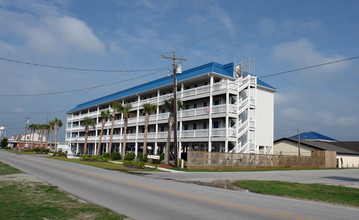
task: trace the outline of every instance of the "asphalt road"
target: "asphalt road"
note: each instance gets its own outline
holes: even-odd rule
[[[176,181],[154,178],[147,176],[128,174],[116,171],[104,170],[99,168],[49,159],[32,155],[23,155],[0,151],[0,160],[25,172],[42,179],[84,200],[104,206],[135,219],[244,219],[358,219],[359,209],[309,201],[298,200],[261,195],[246,192],[234,191],[178,182]]]
[[[273,180],[293,182],[304,183],[311,183],[342,186],[355,188],[359,188],[359,169],[320,169],[316,170],[293,170],[287,171],[283,170],[279,171],[266,171],[244,172],[185,172],[179,173],[157,172],[149,172],[150,177],[154,178],[167,179],[179,181],[192,181],[209,182],[217,180]]]

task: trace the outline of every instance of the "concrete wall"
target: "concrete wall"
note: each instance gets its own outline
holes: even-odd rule
[[[274,134],[274,92],[258,87],[257,91],[256,110],[256,144],[259,146],[273,146]]]

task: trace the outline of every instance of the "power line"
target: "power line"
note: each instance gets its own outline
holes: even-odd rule
[[[43,64],[34,63],[25,61],[15,60],[7,58],[0,57],[0,60],[17,63],[23,64],[36,66],[43,67],[59,69],[68,70],[80,71],[95,72],[145,72],[154,71],[165,70],[169,68],[146,69],[130,70],[122,70],[98,69],[79,68],[73,67],[68,67],[58,66]]]
[[[37,96],[54,95],[66,93],[77,92],[87,90],[95,89],[111,85],[118,84],[119,84],[130,81],[145,77],[146,76],[152,75],[162,71],[163,70],[157,70],[159,71],[151,72],[151,73],[136,77],[125,80],[109,83],[95,86],[84,88],[79,89],[67,90],[55,92],[44,93],[26,94],[20,94],[4,95],[0,95],[0,97],[24,97]],[[167,68],[166,69],[167,71]]]
[[[283,74],[299,71],[307,69],[314,68],[318,67],[332,64],[347,61],[357,59],[359,58],[359,56],[354,56],[356,57],[352,57],[344,59],[328,62],[314,65],[300,68],[286,71],[270,74],[258,77],[259,78],[263,78],[270,77]]]

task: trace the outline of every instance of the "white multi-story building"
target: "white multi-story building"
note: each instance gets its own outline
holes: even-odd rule
[[[209,63],[188,70],[177,76],[177,98],[183,102],[185,109],[178,112],[178,145],[182,153],[190,150],[224,152],[259,153],[273,153],[273,138],[274,94],[276,90],[253,75],[241,72],[241,68],[231,63],[224,65],[213,63]],[[73,152],[82,153],[85,139],[85,129],[80,122],[86,117],[94,118],[97,123],[96,128],[90,128],[88,140],[88,153],[93,153],[100,146],[100,153],[107,152],[110,138],[111,118],[106,122],[101,147],[98,143],[101,129],[101,111],[108,109],[112,112],[110,103],[114,102],[127,103],[131,104],[134,117],[130,118],[128,122],[126,152],[142,153],[145,117],[142,112],[144,103],[156,104],[158,107],[156,112],[150,115],[147,144],[149,153],[155,154],[164,152],[167,138],[169,111],[162,107],[165,100],[173,97],[173,76],[168,76],[78,105],[68,112],[66,131],[66,141],[72,148]],[[121,151],[123,139],[123,129],[124,121],[121,114],[117,113],[115,118],[112,151]]]

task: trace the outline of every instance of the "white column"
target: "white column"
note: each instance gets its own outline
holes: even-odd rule
[[[157,90],[157,101],[156,105],[157,103],[156,114],[155,130],[155,139],[154,154],[157,154],[158,148],[157,141],[158,125],[159,108],[159,104],[160,90]]]
[[[138,128],[139,115],[140,99],[140,95],[138,95],[138,99],[137,112],[136,125],[136,129],[135,144],[135,153],[137,157],[138,154],[138,138],[139,126]]]
[[[179,149],[178,154],[179,152],[179,157],[177,158],[181,159],[182,145],[182,131],[183,127],[182,116],[183,111],[181,110],[179,113],[180,118],[179,121],[180,125],[179,123]],[[184,89],[184,85],[182,82],[181,86],[181,90],[180,99],[182,102],[183,98]]]
[[[98,149],[96,148],[101,146],[97,146],[97,142],[98,134],[97,127],[96,127],[99,122],[99,118],[98,116],[99,110],[99,106],[97,106],[97,114],[96,119],[95,132],[95,136],[94,149],[94,153],[92,154],[96,154],[97,150]]]
[[[226,82],[226,110],[225,125],[226,129],[225,127],[225,136],[226,134],[225,143],[225,151],[227,154],[228,150],[228,137],[229,121],[229,79],[227,79]]]
[[[213,86],[214,78],[212,74],[210,77],[210,86],[209,103],[209,131],[208,148],[208,152],[211,152],[211,148],[212,146],[211,142],[212,128],[212,115],[213,99],[212,95],[213,91]]]
[[[236,81],[237,86],[237,90],[236,107],[236,127],[235,125],[236,132],[235,130],[236,134],[236,139],[235,148],[233,152],[236,153],[238,152],[238,143],[239,135],[238,137],[239,120],[239,108],[240,104],[239,102],[240,98],[240,94],[238,93],[240,93],[239,88],[243,78],[241,76],[240,81],[238,78]]]
[[[119,146],[119,152],[122,156],[122,136],[124,128],[124,123],[122,127],[120,123],[120,131]],[[121,117],[120,122],[124,122],[123,118],[123,114],[121,114]],[[122,106],[123,106],[125,105],[124,100],[122,100]]]

